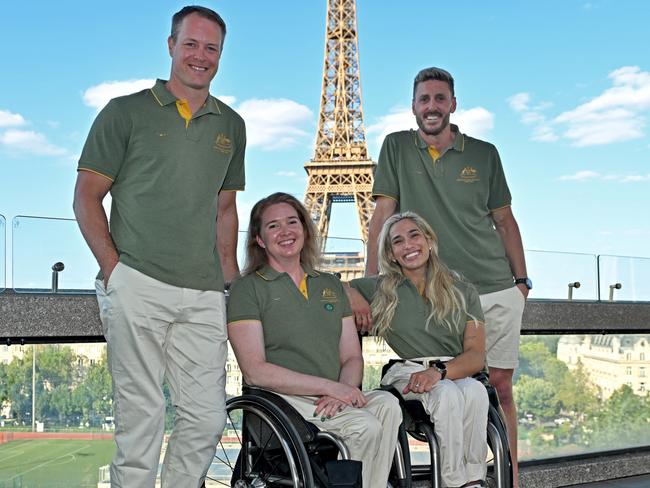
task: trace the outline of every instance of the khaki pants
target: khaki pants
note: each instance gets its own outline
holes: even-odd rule
[[[441,475],[443,487],[458,487],[475,480],[484,480],[486,475],[487,441],[487,424],[489,401],[485,387],[479,382],[471,378],[463,378],[456,380],[441,380],[428,392],[423,394],[407,393],[406,399],[419,399],[434,424],[434,430],[439,443],[441,459]],[[394,386],[400,393],[409,381],[411,374],[426,369],[420,364],[407,361],[394,364],[382,379],[382,384]]]
[[[363,488],[383,488],[387,486],[387,482],[395,451],[399,426],[402,420],[400,407],[396,398],[391,393],[380,391],[367,392],[368,404],[362,408],[354,408],[348,407],[331,418],[323,421],[313,416],[316,407],[314,403],[318,397],[312,396],[300,396],[282,395],[303,417],[317,425],[320,429],[331,432],[342,438],[349,450],[352,460],[362,461]]]
[[[225,424],[225,363],[227,354],[224,294],[219,292],[185,289],[169,285],[149,277],[119,262],[110,277],[107,289],[99,279],[96,283],[97,295],[104,332],[108,345],[108,355],[113,387],[117,450],[110,469],[112,488],[154,488],[163,438],[165,407],[162,385],[166,377],[175,411],[174,427],[167,446],[162,473],[162,486],[172,488],[196,488],[201,485],[213,458],[216,446]]]

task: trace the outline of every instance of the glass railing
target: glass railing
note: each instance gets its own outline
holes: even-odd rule
[[[4,216],[0,214],[0,294],[4,291],[6,287],[6,220]]]
[[[585,335],[524,336],[521,341],[519,367],[516,372],[514,388],[518,411],[518,447],[521,461],[553,459],[564,456],[647,446],[650,430],[647,414],[650,409],[650,340],[648,335],[589,334]],[[0,377],[7,378],[7,399],[0,413],[0,486],[20,475],[24,486],[96,486],[114,451],[112,435],[114,429],[111,382],[106,367],[105,344],[79,343],[62,345],[0,345]],[[382,366],[395,355],[385,343],[365,337],[363,347],[365,361],[364,388],[371,389],[378,385]],[[241,374],[231,350],[227,362],[227,395],[234,396],[240,394]],[[411,451],[414,464],[429,464],[427,447],[411,440]],[[49,465],[61,461],[64,457],[66,470],[28,470],[24,466]],[[168,392],[164,392],[168,405],[165,424],[168,434],[173,424],[173,412]],[[15,449],[28,441],[30,450]],[[32,401],[35,393],[36,403],[32,420]],[[65,456],[79,448],[79,456]],[[32,371],[36,371],[36,381],[32,384]],[[56,432],[57,440],[50,438]]]
[[[520,348],[520,365],[516,372],[514,387],[519,419],[519,451],[521,460],[541,459],[619,449],[647,446],[650,438],[650,422],[648,422],[650,374],[650,344],[648,335],[590,334],[588,335],[530,336],[522,337]]]
[[[553,252],[533,250],[527,250],[525,254],[528,274],[533,280],[533,288],[528,298],[591,300],[598,300],[598,281],[597,256],[588,254]]]
[[[54,284],[62,292],[92,291],[97,264],[81,235],[75,220],[24,216],[18,216],[13,219],[11,233],[12,250],[11,255],[11,281],[8,285],[19,292],[51,292]],[[650,258],[645,258],[527,250],[526,255],[529,276],[533,279],[534,287],[529,297],[535,299],[606,301],[611,298],[617,301],[650,301]],[[324,247],[321,269],[341,274],[342,279],[351,279],[362,275],[365,267],[365,243],[360,239],[328,237]],[[5,240],[1,238],[6,232],[5,218],[0,215],[0,292],[7,286],[6,273]],[[239,231],[237,256],[240,266],[244,267],[246,232]],[[63,270],[55,272],[62,264]]]
[[[80,232],[77,223],[74,219],[66,219],[25,216],[15,216],[12,222],[12,287],[17,292],[89,292],[94,290],[94,277],[98,269],[96,262]]]
[[[598,260],[600,300],[629,301],[650,301],[650,258],[646,258],[606,255],[599,255]]]

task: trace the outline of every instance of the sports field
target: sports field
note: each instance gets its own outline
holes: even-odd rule
[[[99,467],[110,463],[115,448],[113,440],[87,440],[36,439],[32,440],[16,440],[0,445],[0,488],[97,488]]]

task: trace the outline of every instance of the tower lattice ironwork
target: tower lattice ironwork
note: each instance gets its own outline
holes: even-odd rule
[[[304,166],[308,176],[308,183],[305,195],[305,205],[316,224],[324,244],[328,234],[332,203],[339,202],[356,202],[362,239],[367,240],[369,222],[374,206],[371,195],[375,163],[368,156],[363,119],[359,63],[356,12],[356,0],[328,0],[323,79],[318,130],[314,157]]]

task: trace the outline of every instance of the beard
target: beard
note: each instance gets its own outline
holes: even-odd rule
[[[429,112],[421,116],[416,115],[416,122],[420,130],[425,134],[431,136],[436,136],[440,134],[445,128],[449,126],[450,122],[450,113],[447,113],[442,119],[439,126],[436,128],[428,128],[426,125],[425,117],[429,115],[434,115],[440,118],[443,115],[439,112]]]

